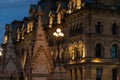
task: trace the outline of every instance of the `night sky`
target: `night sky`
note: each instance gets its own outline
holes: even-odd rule
[[[14,20],[21,20],[25,17],[29,16],[28,12],[30,7],[30,4],[38,4],[36,3],[40,0],[0,0],[0,43],[4,42],[3,41],[3,36],[5,31],[4,28],[5,24],[9,24]]]

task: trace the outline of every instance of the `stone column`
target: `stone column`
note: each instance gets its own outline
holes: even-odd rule
[[[85,79],[82,80],[91,80],[91,70],[90,66],[86,65],[85,68]]]
[[[83,80],[83,75],[82,68],[79,68],[80,78],[80,80]]]
[[[78,78],[77,73],[77,68],[74,68],[74,72],[75,80],[79,79]]]
[[[70,76],[70,80],[72,80],[72,69],[68,69],[69,71]]]

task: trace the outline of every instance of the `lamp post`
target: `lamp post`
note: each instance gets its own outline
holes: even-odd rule
[[[55,67],[55,68],[51,74],[49,75],[48,80],[70,80],[67,74],[67,72],[63,66],[61,66],[60,59],[60,43],[62,39],[64,36],[64,34],[63,34],[61,29],[59,28],[57,28],[55,32],[52,34],[55,36],[57,43],[58,54],[57,57],[58,61],[58,65],[56,66]]]
[[[58,66],[61,66],[60,61],[60,43],[62,39],[64,36],[64,34],[63,34],[61,29],[59,28],[57,28],[55,32],[53,34],[54,37],[55,35],[57,43],[58,47],[57,46],[58,52],[57,58],[58,60]]]

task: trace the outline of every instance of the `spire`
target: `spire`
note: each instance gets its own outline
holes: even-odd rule
[[[14,49],[13,41],[12,36],[12,28],[10,24],[8,27],[8,38],[7,49],[7,53],[6,58],[8,58],[12,56],[14,58],[15,58]]]
[[[39,12],[38,15],[38,22],[36,23],[38,23],[36,27],[35,38],[34,42],[35,40],[34,44],[33,55],[32,61],[33,73],[37,71],[38,71],[36,67],[38,67],[38,65],[40,65],[45,61],[44,60],[46,60],[48,60],[44,62],[48,63],[43,65],[42,66],[46,67],[44,66],[48,67],[48,71],[52,71],[51,70],[53,66],[52,67],[52,62],[50,58],[49,50],[50,50],[48,46],[46,37],[45,32],[43,29],[43,24],[41,20],[42,20],[42,16],[41,18],[42,14],[42,12]],[[42,61],[36,65],[37,60]],[[43,60],[40,59],[42,59],[44,58],[45,59]]]

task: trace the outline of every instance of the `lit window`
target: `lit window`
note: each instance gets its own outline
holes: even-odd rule
[[[81,9],[81,4],[82,4],[81,0],[77,0],[76,3],[76,9]]]
[[[7,43],[8,39],[8,36],[6,34],[4,37],[4,43],[3,41],[4,44]]]
[[[30,27],[28,23],[27,28],[27,33],[31,32],[30,31]]]
[[[117,45],[113,45],[112,48],[112,58],[117,58],[117,49],[118,51]]]
[[[97,70],[96,68],[96,80],[102,80],[102,69],[98,68]]]
[[[33,31],[33,22],[31,22],[30,25],[30,31]]]
[[[57,24],[60,24],[61,22],[61,13],[58,13],[57,16]]]
[[[50,16],[49,19],[49,28],[51,28],[53,23],[53,16]]]
[[[20,39],[20,32],[18,28],[17,35],[17,41],[21,40]]]

